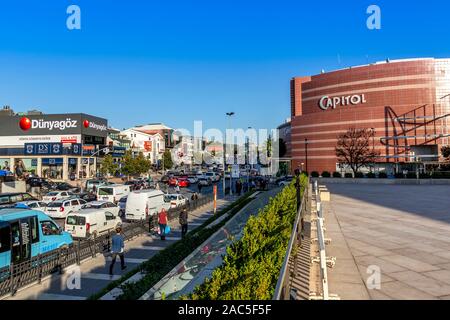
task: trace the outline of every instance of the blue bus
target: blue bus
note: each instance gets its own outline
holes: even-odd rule
[[[2,208],[0,211],[0,269],[8,267],[12,264],[17,264],[31,260],[33,257],[55,250],[59,248],[68,247],[73,244],[73,240],[70,234],[62,230],[51,218],[41,211],[30,210],[18,208]]]

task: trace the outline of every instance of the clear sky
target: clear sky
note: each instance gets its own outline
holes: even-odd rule
[[[194,120],[203,120],[206,127],[225,128],[225,112],[234,111],[236,115],[232,123],[234,127],[274,128],[290,115],[289,79],[294,76],[317,74],[321,69],[330,70],[382,60],[417,57],[450,57],[450,23],[448,17],[450,2],[446,0],[413,1],[399,0],[318,1],[190,0],[70,0],[11,1],[1,0],[0,5],[0,105],[10,104],[17,112],[37,108],[47,113],[83,112],[107,118],[112,126],[122,128],[144,123],[163,122],[175,128],[191,128]],[[366,9],[371,4],[380,5],[382,12],[382,30],[369,31],[366,26]],[[81,7],[81,30],[69,31],[66,27],[66,9],[71,3]]]

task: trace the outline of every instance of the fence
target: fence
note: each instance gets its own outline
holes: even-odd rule
[[[302,222],[307,213],[309,201],[309,189],[307,186],[304,191],[300,206],[296,216],[294,225],[288,245],[287,251],[283,263],[273,297],[273,300],[288,300],[292,298],[291,290],[292,291],[290,279],[296,275],[297,273],[296,252],[300,244],[303,225]],[[295,263],[291,263],[293,259]]]
[[[40,283],[43,278],[53,273],[57,272],[62,273],[65,268],[75,264],[80,265],[83,260],[87,259],[94,258],[99,254],[106,254],[110,252],[111,238],[111,231],[107,233],[90,239],[74,241],[73,245],[67,248],[62,248],[31,258],[31,260],[16,264],[11,264],[10,267],[0,269],[0,297],[10,294],[13,295],[20,289],[35,282]],[[122,227],[123,235],[126,242],[152,229],[157,226],[157,217],[154,216],[146,221],[126,224]],[[188,204],[184,206],[168,210],[168,218],[171,220],[178,218],[180,211],[185,208],[192,211],[213,201],[213,195],[206,195],[194,200],[190,200]]]

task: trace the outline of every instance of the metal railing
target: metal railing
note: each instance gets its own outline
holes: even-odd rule
[[[336,262],[336,257],[327,257],[326,252],[326,245],[331,244],[331,239],[325,238],[325,234],[326,228],[324,227],[324,223],[325,219],[323,213],[323,207],[320,195],[320,192],[317,181],[315,181],[314,186],[314,190],[316,203],[316,207],[317,217],[314,219],[316,224],[315,230],[317,234],[317,238],[310,240],[313,242],[317,242],[318,246],[318,256],[311,258],[311,262],[319,264],[320,280],[321,292],[310,295],[310,299],[315,300],[322,300],[339,299],[337,295],[331,294],[329,293],[328,280],[328,268],[333,268]]]
[[[33,283],[40,283],[43,278],[58,272],[62,274],[64,269],[72,265],[80,265],[83,260],[94,258],[99,254],[107,255],[110,251],[111,244],[112,230],[100,236],[84,240],[76,240],[70,247],[62,248],[34,257],[22,263],[12,264],[8,267],[0,269],[0,297],[7,295],[15,295],[18,290]],[[122,233],[126,242],[149,231],[154,229],[157,225],[157,214],[149,219],[123,225]],[[184,206],[168,210],[168,219],[171,220],[177,219],[181,210],[185,208],[192,211],[213,201],[213,195],[200,196],[197,200],[190,200],[188,204]]]
[[[273,300],[288,300],[293,299],[291,284],[291,280],[297,273],[296,254],[301,241],[302,227],[303,229],[302,221],[306,214],[308,209],[309,187],[305,187],[300,206],[296,216],[293,228],[284,259],[278,280],[273,297]],[[290,263],[291,259],[294,259],[294,264]]]

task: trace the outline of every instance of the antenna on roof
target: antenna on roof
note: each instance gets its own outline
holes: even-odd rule
[[[386,60],[386,63],[390,63],[390,59],[388,57]]]

